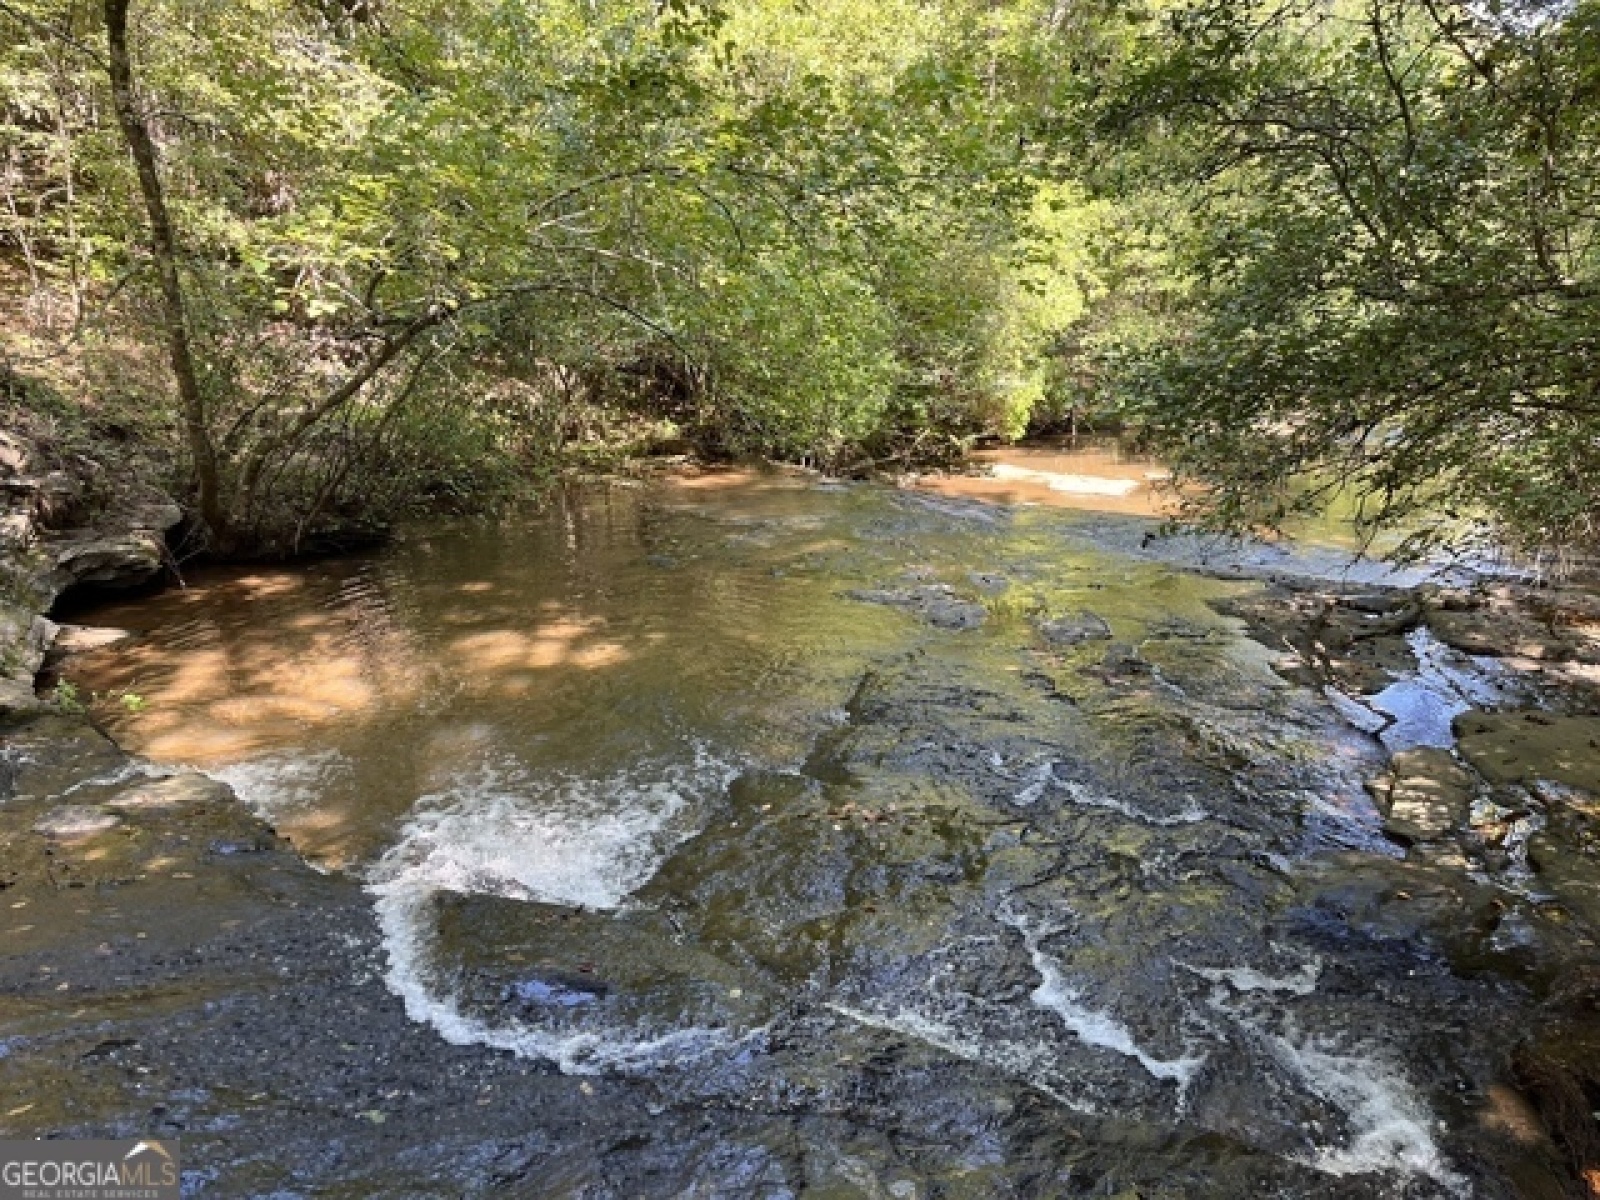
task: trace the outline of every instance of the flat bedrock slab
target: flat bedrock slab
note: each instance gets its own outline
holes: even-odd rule
[[[1457,717],[1454,726],[1460,752],[1469,764],[1493,784],[1526,783],[1538,778],[1600,794],[1600,716],[1561,716],[1529,709],[1494,712],[1470,711]]]

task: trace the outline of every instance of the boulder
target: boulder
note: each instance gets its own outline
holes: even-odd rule
[[[748,1029],[770,1020],[774,998],[764,993],[759,982],[703,948],[684,941],[668,920],[648,911],[597,912],[504,897],[445,892],[433,898],[436,965],[447,972],[465,1009],[495,1022],[510,1017],[569,1033],[630,1027],[659,1035],[694,1027]]]
[[[53,547],[53,564],[49,577],[58,593],[83,584],[115,588],[138,586],[156,577],[163,568],[163,546],[158,535],[151,531],[137,530],[125,534],[85,537],[58,543]]]
[[[1573,650],[1571,643],[1544,624],[1517,611],[1481,608],[1470,610],[1434,610],[1427,615],[1427,623],[1436,638],[1455,649],[1471,655],[1503,657],[1513,656],[1544,661],[1561,661],[1571,657]]]
[[[34,694],[34,680],[59,629],[43,615],[64,592],[81,585],[118,588],[142,585],[158,576],[166,565],[165,534],[183,518],[181,508],[139,485],[109,478],[105,467],[80,455],[71,458],[66,469],[47,469],[50,456],[31,440],[15,432],[0,432],[0,717],[38,712],[48,706]],[[96,516],[91,512],[103,504],[108,485],[117,498]],[[51,532],[93,520],[65,533]]]
[[[172,503],[148,503],[105,514],[91,527],[49,541],[44,548],[50,561],[42,581],[57,595],[83,585],[115,589],[140,586],[153,580],[166,568],[165,534],[182,520],[182,510]]]
[[[0,601],[0,717],[36,712],[45,707],[34,692],[34,679],[58,627],[47,619],[38,615],[32,605]]]
[[[1558,716],[1538,710],[1511,710],[1500,712],[1468,711],[1454,720],[1460,753],[1483,777],[1496,784],[1526,783],[1539,778],[1600,794],[1600,716]]]
[[[16,476],[26,474],[32,462],[32,448],[26,441],[10,433],[0,432],[0,476]]]
[[[1391,838],[1408,845],[1436,841],[1468,825],[1476,786],[1473,776],[1445,750],[1430,746],[1398,752],[1393,757],[1389,774],[1370,788],[1385,817],[1384,830]]]
[[[1052,645],[1071,646],[1090,641],[1108,640],[1113,636],[1108,623],[1098,615],[1087,611],[1063,616],[1039,622],[1037,628],[1042,637]]]

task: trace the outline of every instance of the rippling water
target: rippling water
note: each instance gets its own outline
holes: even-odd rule
[[[1513,1010],[1501,988],[1460,978],[1426,940],[1373,914],[1402,884],[1362,785],[1382,754],[1316,695],[1290,687],[1268,670],[1268,653],[1206,604],[1250,585],[1207,579],[1141,555],[1138,523],[786,477],[731,474],[570,492],[547,512],[510,522],[419,527],[382,554],[303,567],[203,572],[182,591],[95,615],[138,636],[76,663],[123,745],[159,761],[193,763],[226,779],[317,864],[364,877],[386,942],[389,981],[425,1035],[498,1047],[578,1073],[627,1072],[653,1078],[680,1115],[687,1101],[848,1118],[860,1137],[830,1149],[837,1175],[866,1195],[1083,1195],[1113,1177],[1154,1196],[1499,1194],[1475,1147],[1478,1108],[1501,1067],[1492,1024]],[[728,1171],[759,1172],[769,1146],[727,1147]]]

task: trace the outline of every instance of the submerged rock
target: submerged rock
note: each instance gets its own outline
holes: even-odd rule
[[[975,586],[986,592],[993,593],[1003,592],[1010,584],[1010,580],[1003,574],[992,572],[970,572],[969,578]]]
[[[1108,623],[1098,615],[1088,611],[1077,613],[1039,622],[1036,627],[1045,640],[1053,645],[1070,646],[1089,641],[1109,640],[1113,635]]]
[[[951,586],[942,584],[929,584],[918,587],[903,589],[857,589],[847,593],[850,598],[864,602],[906,609],[935,627],[956,630],[976,629],[985,623],[988,613],[983,605],[960,597]]]
[[[78,804],[64,804],[51,809],[34,823],[33,830],[50,838],[61,839],[85,837],[106,831],[117,826],[121,820],[117,815],[95,806]]]
[[[167,811],[192,810],[210,804],[224,804],[233,802],[233,795],[225,784],[197,772],[185,772],[145,782],[114,795],[107,802],[108,807],[121,811]]]
[[[1369,695],[1378,693],[1415,668],[1415,657],[1405,637],[1423,618],[1422,608],[1411,592],[1392,590],[1346,592],[1330,586],[1275,582],[1256,592],[1216,602],[1217,611],[1245,620],[1253,637],[1275,651],[1289,652],[1273,666],[1285,679],[1318,687],[1331,683],[1352,694]]]
[[[534,1016],[556,1033],[578,1033],[592,1025],[598,1033],[623,1027],[643,1037],[663,1037],[693,1029],[748,1029],[768,1019],[773,1002],[756,980],[705,949],[683,940],[667,919],[649,911],[592,912],[565,906],[491,896],[442,893],[435,900],[435,939],[438,967],[453,979],[462,1008],[491,1023],[512,1016]]]

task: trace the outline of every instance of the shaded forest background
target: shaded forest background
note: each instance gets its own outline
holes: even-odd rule
[[[230,555],[289,553],[418,512],[490,509],[578,464],[664,450],[783,460],[851,474],[950,462],[976,440],[1077,428],[1129,430],[1175,463],[1192,521],[1231,531],[1268,528],[1342,491],[1374,528],[1433,512],[1417,545],[1469,528],[1531,553],[1591,546],[1600,500],[1600,3],[1454,3],[1449,0],[733,0],[721,6],[666,0],[0,0],[0,399],[4,422],[65,462],[78,455],[155,477],[188,507],[192,544]]]

